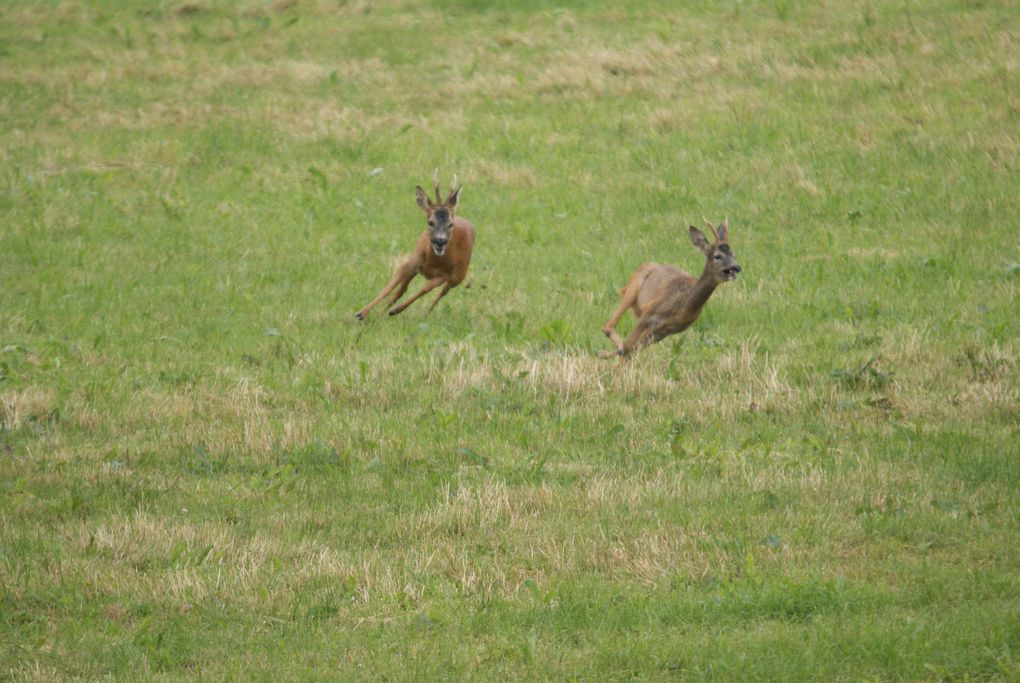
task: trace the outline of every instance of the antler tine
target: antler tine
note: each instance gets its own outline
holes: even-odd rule
[[[436,198],[436,203],[441,204],[443,200],[441,196],[440,185],[438,174],[438,166],[434,171],[433,178],[434,190]]]
[[[703,217],[704,222],[707,224],[710,229],[714,241],[718,241],[718,235],[715,227],[713,223],[706,218]]]
[[[454,173],[453,178],[452,186],[451,187],[451,191],[453,191],[457,189],[458,185],[458,177],[456,173]]]

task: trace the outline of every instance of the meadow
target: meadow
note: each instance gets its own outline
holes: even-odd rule
[[[0,680],[1019,680],[1020,669],[1020,16],[1012,0],[499,1],[11,0],[0,4]],[[632,270],[653,259],[699,273],[704,259],[688,240],[687,225],[727,217],[742,278],[719,287],[695,326],[622,362],[595,357],[611,344],[600,332]],[[458,209],[479,231],[469,279],[427,316],[428,299],[391,318],[381,306],[363,323],[352,315],[375,295],[425,226],[412,191],[438,168],[445,187],[455,172],[464,186]]]

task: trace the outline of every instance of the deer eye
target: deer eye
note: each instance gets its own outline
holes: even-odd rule
[[[430,220],[429,219],[428,224],[430,227],[435,227],[436,224],[434,220]]]
[[[714,254],[714,259],[718,261],[723,259],[722,258],[721,255],[717,254],[715,256]]]

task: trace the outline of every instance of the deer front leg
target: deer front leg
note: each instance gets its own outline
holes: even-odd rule
[[[421,290],[408,300],[399,306],[390,310],[389,315],[393,316],[402,312],[416,300],[447,281],[445,276],[440,275],[428,280]]]
[[[412,258],[399,266],[394,273],[391,279],[375,298],[354,315],[359,320],[364,320],[370,311],[375,306],[399,285],[401,289],[394,298],[394,302],[405,291],[410,281],[414,278],[417,273],[417,265]]]
[[[448,280],[445,285],[428,309],[428,314],[432,311],[443,297],[450,291],[451,287]]]
[[[392,307],[407,291],[410,279],[405,279],[407,280],[402,281],[399,286],[391,297],[387,305],[388,307]]]
[[[664,320],[655,316],[647,316],[645,324],[639,323],[625,344],[625,348],[620,352],[620,356],[626,356],[637,351],[646,346],[656,343],[669,336],[680,333],[688,328],[693,321],[686,321]]]
[[[650,316],[641,319],[628,338],[618,353],[622,356],[628,356],[650,344],[658,341],[663,337],[658,333],[658,320]]]
[[[624,357],[639,347],[634,346],[637,339],[647,333],[647,318],[643,325],[640,319],[625,343],[615,330],[615,325],[626,310],[634,302],[629,302],[625,297],[617,311],[603,329],[604,334],[611,339],[617,347],[616,351],[599,351],[598,357],[603,358]]]

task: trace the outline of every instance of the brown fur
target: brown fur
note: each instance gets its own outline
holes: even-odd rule
[[[396,270],[388,283],[374,299],[354,315],[363,321],[371,309],[395,289],[387,305],[393,306],[405,293],[411,280],[420,273],[427,280],[423,288],[408,300],[388,311],[390,315],[399,314],[416,300],[439,286],[444,287],[429,308],[429,313],[447,293],[465,279],[470,263],[475,236],[475,230],[472,224],[464,218],[453,216],[461,187],[453,188],[445,202],[440,201],[437,179],[435,185],[437,199],[434,203],[416,186],[419,206],[425,211],[427,221],[431,224],[437,215],[442,215],[441,209],[448,211],[453,224],[442,256],[436,254],[432,247],[433,230],[431,226],[422,233],[412,253]]]
[[[723,282],[734,279],[740,270],[728,245],[728,225],[725,220],[718,229],[712,228],[715,242],[710,244],[701,232],[690,226],[692,242],[706,255],[706,264],[699,279],[674,266],[655,263],[645,263],[637,269],[621,292],[621,302],[603,329],[603,333],[612,340],[617,348],[616,352],[599,352],[601,357],[627,356],[645,346],[659,341],[664,337],[684,331],[696,320],[717,286]],[[632,310],[638,322],[625,342],[614,329],[627,310]]]

